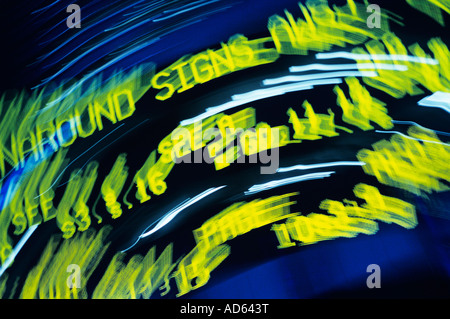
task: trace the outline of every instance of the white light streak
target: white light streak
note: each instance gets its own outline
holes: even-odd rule
[[[205,112],[195,117],[181,121],[179,125],[184,126],[189,125],[229,109],[263,99],[285,94],[285,93],[310,89],[313,89],[314,85],[342,84],[342,79],[325,79],[323,80],[310,81],[277,86],[264,89],[260,89],[241,94],[233,95],[231,99],[233,100],[217,106],[207,108]]]
[[[424,98],[418,102],[418,105],[428,107],[433,107],[440,108],[449,113],[450,113],[450,93],[437,91],[439,92],[436,92],[431,95]]]
[[[404,134],[400,132],[396,131],[381,131],[377,130],[374,132],[378,133],[391,134],[398,134],[406,138],[414,140],[419,141],[436,144],[445,145],[443,146],[448,146],[448,144],[441,142],[427,140],[415,138]]]
[[[350,69],[360,70],[365,69],[375,69],[392,70],[405,71],[409,68],[405,65],[388,64],[378,63],[362,63],[360,64],[313,64],[297,66],[291,66],[289,69],[290,72],[303,72],[315,70],[326,71],[351,70]]]
[[[282,173],[291,171],[296,170],[305,170],[321,168],[327,167],[338,166],[362,166],[366,164],[364,162],[356,161],[337,161],[335,162],[331,162],[315,164],[310,164],[306,165],[300,164],[294,166],[283,168],[278,168],[277,171],[278,173]]]
[[[417,123],[412,121],[408,121],[392,120],[392,123],[397,124],[410,125],[414,125],[422,128],[426,130],[432,131],[442,135],[450,136],[450,133],[436,130],[425,127]]]
[[[28,240],[34,232],[38,226],[39,225],[33,225],[28,229],[19,241],[16,246],[13,250],[0,269],[0,278],[6,270],[10,265]]]
[[[180,212],[204,198],[213,193],[225,187],[225,185],[219,187],[211,188],[205,191],[191,199],[186,200],[185,202],[170,211],[161,218],[155,227],[139,236],[140,238],[144,238],[149,236],[157,231],[166,225],[176,217]]]
[[[336,171],[331,171],[329,172],[325,172],[315,173],[297,176],[278,180],[271,181],[263,184],[258,184],[253,186],[248,189],[248,191],[244,192],[245,195],[249,195],[254,194],[259,192],[294,183],[310,180],[321,179],[328,177]]]
[[[137,239],[134,244],[127,248],[120,252],[125,252],[133,247],[138,243],[141,238],[147,237],[159,230],[165,226],[175,218],[180,212],[204,198],[217,191],[227,186],[223,184],[223,186],[211,188],[197,195],[191,199],[191,198],[186,199],[186,200],[171,210],[148,227],[144,231]],[[156,222],[156,225],[152,228],[152,227]],[[151,228],[150,230],[147,229]]]
[[[332,78],[355,77],[375,77],[379,75],[373,71],[338,71],[340,72],[316,73],[318,74],[302,75],[299,76],[295,75],[290,75],[277,78],[263,80],[263,85],[271,85],[284,83],[289,82],[295,82],[315,80],[321,79]]]
[[[419,63],[436,65],[440,63],[435,59],[406,55],[400,55],[378,54],[358,54],[342,51],[337,52],[325,53],[320,53],[316,54],[316,59],[330,59],[339,58],[357,60],[371,60],[376,61],[376,60],[380,61],[384,60],[393,61],[399,61],[412,62]]]

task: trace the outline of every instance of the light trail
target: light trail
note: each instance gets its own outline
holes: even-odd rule
[[[263,80],[263,85],[271,85],[284,83],[289,82],[295,82],[316,80],[320,79],[333,78],[356,77],[374,77],[378,76],[378,73],[371,71],[341,71],[337,72],[321,73],[306,75],[299,75],[301,76],[294,75],[290,75],[277,78]]]
[[[442,131],[440,131],[428,128],[421,125],[415,122],[411,121],[406,121],[392,120],[392,123],[396,124],[413,125],[423,128],[423,129],[432,131],[442,135],[450,136],[450,133]]]
[[[292,177],[278,180],[274,180],[263,184],[258,184],[251,187],[243,193],[246,195],[251,195],[263,191],[291,184],[303,181],[321,179],[328,177],[336,171],[331,171],[329,172],[313,173],[309,174]]]
[[[13,250],[0,269],[0,278],[6,270],[10,265],[18,254],[28,240],[34,232],[38,226],[39,225],[33,225],[28,229],[19,241],[16,246]]]
[[[406,55],[401,55],[395,54],[397,55],[381,54],[357,54],[344,51],[338,51],[340,52],[323,53],[319,53],[315,55],[316,59],[332,59],[339,58],[357,60],[362,60],[395,61],[399,61],[410,62],[436,65],[440,63],[436,59],[428,58]]]
[[[430,143],[444,145],[444,146],[448,146],[448,144],[441,142],[427,140],[415,138],[412,137],[397,131],[381,131],[377,130],[374,132],[378,133],[391,134],[398,134],[406,138],[418,141]]]
[[[146,228],[143,233],[139,236],[134,244],[121,252],[125,252],[135,246],[141,238],[147,237],[151,235],[165,226],[170,222],[181,212],[204,198],[221,189],[227,186],[225,185],[217,187],[209,188],[209,189],[199,194],[192,198],[187,199],[178,205],[156,221]]]
[[[321,168],[336,166],[362,166],[366,164],[364,162],[356,161],[337,161],[335,162],[331,162],[315,164],[310,164],[306,165],[300,164],[294,166],[283,168],[278,168],[277,171],[278,173],[282,173],[291,171],[296,170],[305,170]]]
[[[450,113],[450,93],[438,91],[438,92],[433,93],[433,94],[422,99],[418,102],[418,105],[428,107],[433,107],[440,108],[447,112],[448,113]]]
[[[357,70],[368,69],[377,69],[390,70],[407,71],[408,67],[405,65],[388,64],[378,63],[362,63],[360,64],[313,64],[297,66],[291,66],[289,69],[290,72],[303,72],[316,70],[323,71],[329,71],[348,70],[353,69]]]
[[[205,112],[195,117],[181,121],[179,125],[184,126],[189,125],[229,109],[263,99],[285,94],[285,93],[310,89],[313,89],[315,85],[342,84],[342,79],[328,79],[305,82],[282,85],[264,89],[260,89],[241,94],[233,95],[231,99],[233,100],[217,106],[207,108]]]

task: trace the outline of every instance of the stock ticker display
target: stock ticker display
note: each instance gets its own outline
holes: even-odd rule
[[[203,0],[41,1],[2,2],[1,17],[2,49],[0,99],[0,298],[9,299],[167,299],[266,298],[270,299],[450,297],[450,58],[450,0],[341,1],[313,0]]]

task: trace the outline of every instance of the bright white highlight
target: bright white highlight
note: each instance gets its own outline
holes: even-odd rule
[[[315,64],[296,66],[291,66],[289,69],[290,72],[303,72],[316,70],[323,71],[329,71],[348,70],[353,69],[357,70],[368,69],[374,69],[393,70],[404,71],[408,70],[408,67],[404,65],[389,64],[377,63],[363,63],[359,64]]]
[[[407,55],[399,55],[367,54],[358,54],[342,51],[338,52],[326,53],[320,53],[316,54],[316,59],[330,59],[339,58],[357,60],[374,60],[383,61],[381,60],[388,61],[402,61],[436,65],[440,63],[436,59],[420,57]]]
[[[211,194],[225,187],[225,185],[218,187],[209,189],[205,191],[191,199],[186,200],[185,202],[170,211],[160,219],[156,226],[149,231],[144,233],[138,237],[144,238],[154,233],[166,225],[182,211],[188,207],[192,205]]]
[[[436,92],[431,95],[424,98],[418,102],[418,105],[428,107],[433,107],[440,108],[444,110],[449,113],[450,113],[450,93],[437,91],[439,92]]]
[[[19,241],[8,258],[6,259],[5,263],[1,266],[0,271],[0,278],[6,270],[10,265],[28,240],[34,232],[38,226],[39,225],[33,225],[28,229]]]
[[[271,85],[283,83],[288,82],[295,82],[315,80],[320,79],[333,78],[356,77],[375,77],[379,75],[373,71],[341,71],[339,72],[319,73],[315,74],[305,75],[298,76],[294,75],[285,76],[277,78],[263,80],[263,85]]]
[[[207,108],[205,112],[195,117],[181,121],[179,125],[184,126],[189,125],[229,109],[239,106],[247,104],[251,102],[291,92],[310,89],[313,89],[314,85],[342,84],[342,79],[325,79],[323,80],[309,81],[278,86],[264,89],[260,89],[241,94],[233,95],[232,100],[223,104],[213,107]]]
[[[315,173],[297,176],[278,180],[271,181],[263,184],[258,184],[253,186],[248,189],[248,191],[244,192],[245,195],[249,195],[257,193],[263,191],[286,185],[303,181],[321,179],[328,177],[336,171],[330,171],[332,172],[327,172]]]
[[[180,212],[204,198],[217,191],[227,186],[225,185],[219,187],[211,188],[199,194],[192,198],[189,198],[171,210],[144,230],[144,232],[139,236],[134,244],[121,252],[125,252],[135,246],[141,238],[147,237],[159,230],[165,226],[175,218]],[[156,223],[156,225],[152,228],[151,227]],[[150,230],[147,229],[151,228]]]
[[[280,168],[276,171],[279,173],[287,172],[295,170],[305,170],[321,168],[327,167],[338,166],[362,166],[366,164],[364,162],[356,161],[338,161],[336,162],[332,162],[315,164],[311,164],[305,165],[300,164],[293,166],[284,168]]]
[[[418,141],[430,143],[444,145],[444,146],[448,146],[448,144],[441,142],[427,140],[415,138],[402,133],[397,131],[381,131],[377,130],[374,132],[378,133],[393,134],[398,134],[406,138]]]

